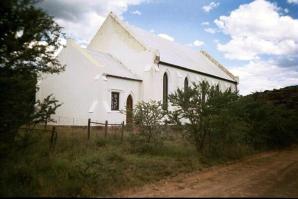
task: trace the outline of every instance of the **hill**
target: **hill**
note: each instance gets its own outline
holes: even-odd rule
[[[285,87],[280,89],[267,90],[263,92],[257,92],[250,95],[251,96],[255,99],[257,100],[266,101],[274,104],[275,105],[282,105],[286,107],[288,109],[294,109],[298,111],[298,85],[294,86]]]

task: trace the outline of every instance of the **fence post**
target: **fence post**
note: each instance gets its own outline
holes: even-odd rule
[[[57,141],[58,135],[58,130],[57,132],[55,125],[53,128],[54,133],[55,131],[54,140],[54,141],[55,146]]]
[[[121,143],[123,141],[124,127],[124,120],[121,125]]]
[[[88,141],[90,138],[90,129],[91,123],[91,119],[89,117],[88,122]]]
[[[55,130],[54,132],[55,128],[54,125],[52,128],[50,142],[51,147],[54,141],[54,134]]]
[[[55,147],[56,143],[57,137],[56,127],[54,125],[52,128],[51,134],[50,145],[50,149]]]
[[[76,119],[72,118],[72,123],[71,130],[72,134],[73,132],[75,121],[74,120]]]
[[[105,137],[107,137],[108,123],[107,119],[105,122]]]

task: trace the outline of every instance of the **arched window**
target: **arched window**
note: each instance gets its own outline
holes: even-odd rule
[[[164,73],[163,78],[163,109],[166,110],[167,110],[168,106],[168,78],[167,73]]]
[[[184,92],[188,87],[188,78],[186,77],[184,81]]]

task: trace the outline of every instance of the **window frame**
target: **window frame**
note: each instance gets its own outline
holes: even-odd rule
[[[120,109],[120,92],[116,91],[111,91],[111,102],[110,100],[111,104],[111,107],[110,105],[111,111],[119,111]],[[117,103],[116,107],[112,106],[115,104],[113,102],[114,98],[113,97],[116,93],[117,97],[116,100],[117,98]]]

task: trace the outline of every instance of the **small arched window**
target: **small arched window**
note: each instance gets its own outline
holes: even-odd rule
[[[186,77],[184,81],[184,92],[188,87],[188,78]]]
[[[164,73],[163,78],[163,109],[166,110],[167,110],[168,106],[168,78],[167,73]]]

